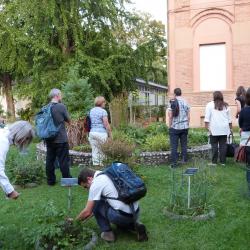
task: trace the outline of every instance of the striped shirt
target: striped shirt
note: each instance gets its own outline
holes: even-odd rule
[[[189,127],[188,115],[190,110],[190,108],[186,101],[180,97],[176,97],[177,101],[178,99],[179,111],[179,115],[175,117],[172,118],[172,122],[171,127],[172,128],[179,130],[184,129],[188,129]],[[170,102],[169,101],[168,109],[169,111],[173,111],[171,107]]]

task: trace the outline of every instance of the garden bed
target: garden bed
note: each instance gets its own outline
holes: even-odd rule
[[[169,164],[170,162],[170,156],[171,152],[169,151],[160,151],[158,152],[143,152],[139,154],[139,161],[140,163],[148,166],[152,165],[156,165]],[[92,162],[92,157],[91,153],[87,152],[80,152],[72,150],[69,151],[72,166],[73,165],[76,165],[81,164],[85,166],[91,166]],[[188,156],[189,158],[202,156],[202,158],[208,158],[210,153],[211,147],[210,145],[204,145],[200,146],[195,146],[191,148],[188,149]],[[46,148],[43,143],[39,143],[38,145],[37,143],[37,158],[40,160],[45,160],[46,152]]]

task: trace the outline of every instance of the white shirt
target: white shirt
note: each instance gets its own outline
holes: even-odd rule
[[[9,130],[6,128],[2,128],[4,129],[0,129],[0,185],[3,190],[6,194],[10,194],[14,189],[12,185],[10,183],[8,178],[5,173],[5,166],[6,156],[8,152],[10,145],[9,138],[8,140]]]
[[[93,181],[90,187],[88,200],[91,201],[97,201],[101,200],[101,196],[117,198],[118,197],[118,193],[113,183],[107,175],[103,174],[96,176],[102,171],[96,171],[94,175]],[[131,215],[131,210],[129,206],[130,205],[125,204],[125,203],[118,200],[107,199],[107,201],[112,208],[116,210],[122,210],[123,212],[130,213]],[[134,202],[134,207],[136,211],[138,208],[138,202]]]
[[[229,123],[233,122],[232,121],[231,118],[230,109],[229,107],[225,108],[224,109],[220,111],[215,109],[214,107],[215,107],[214,101],[210,101],[206,106],[205,117],[204,121],[209,123],[209,128],[213,136],[226,135],[230,134],[230,130]]]

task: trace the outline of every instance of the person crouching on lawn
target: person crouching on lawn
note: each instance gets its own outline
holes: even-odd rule
[[[78,184],[85,188],[89,189],[89,194],[87,203],[84,209],[80,213],[77,218],[79,220],[85,220],[94,215],[98,225],[99,225],[101,232],[101,238],[108,242],[115,242],[115,237],[111,227],[111,223],[116,225],[119,228],[123,230],[129,230],[136,231],[137,235],[138,241],[147,241],[148,239],[146,228],[143,224],[139,223],[139,205],[137,201],[133,203],[135,210],[136,223],[134,220],[129,206],[123,202],[111,198],[111,197],[118,198],[118,193],[113,183],[106,174],[101,174],[100,175],[101,171],[95,171],[91,169],[83,169],[80,173],[78,179]],[[104,201],[103,197],[106,197]]]
[[[5,166],[6,156],[9,150],[10,145],[14,145],[18,147],[21,151],[27,147],[31,142],[35,135],[34,131],[30,123],[26,121],[19,121],[14,123],[8,127],[0,129],[0,185],[7,197],[13,199],[17,199],[19,195],[20,194],[16,191],[14,189],[5,173]]]

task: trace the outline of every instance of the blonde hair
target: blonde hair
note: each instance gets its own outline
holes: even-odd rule
[[[35,133],[32,126],[29,122],[25,121],[18,121],[9,126],[9,133],[10,131],[9,137],[8,135],[10,141],[12,141],[12,143],[21,149],[25,148],[26,147],[30,144],[32,140],[35,136]]]
[[[95,106],[99,107],[103,105],[102,104],[106,102],[105,98],[103,96],[100,96],[96,97],[94,102]]]

